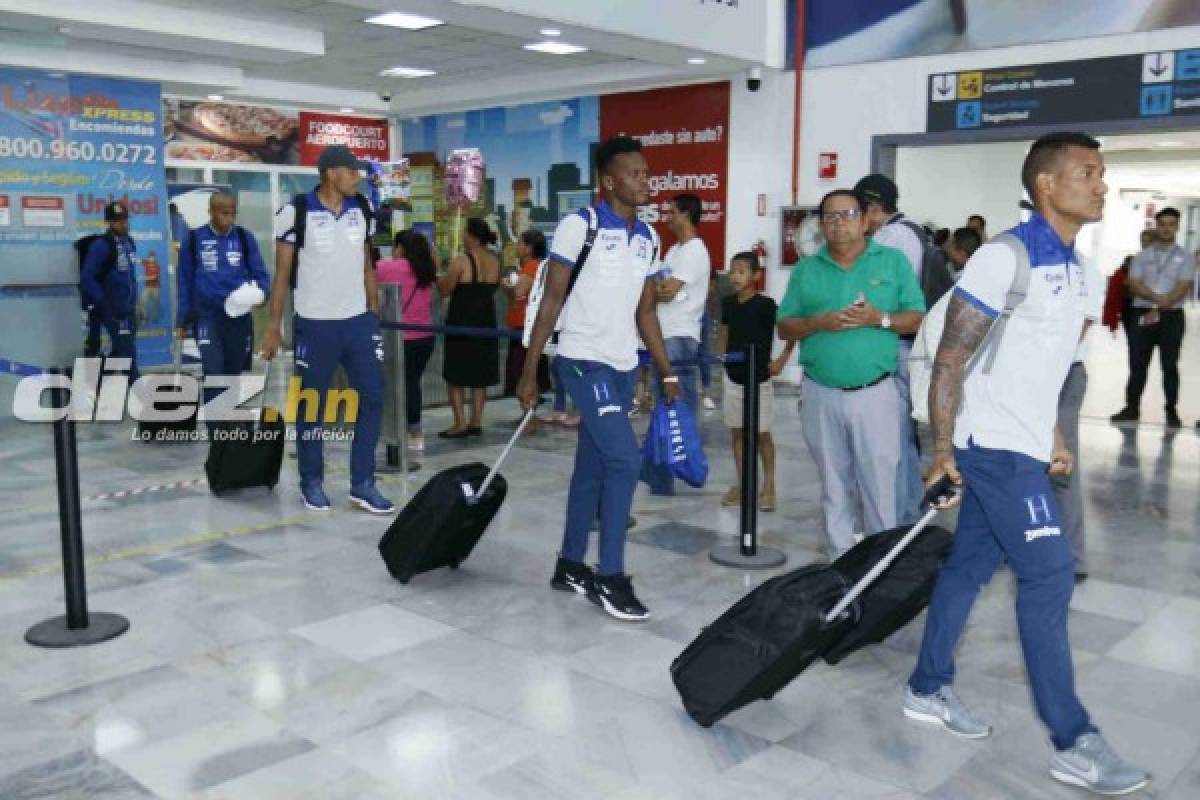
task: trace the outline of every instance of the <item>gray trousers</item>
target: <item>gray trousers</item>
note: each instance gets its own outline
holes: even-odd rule
[[[1071,477],[1055,476],[1051,480],[1060,514],[1061,525],[1070,543],[1078,571],[1083,570],[1085,559],[1081,463],[1079,448],[1079,417],[1087,386],[1087,373],[1083,362],[1074,362],[1071,367],[1061,391],[1058,406],[1058,423],[1067,447],[1074,455],[1074,468]]]
[[[802,425],[805,438],[820,475],[822,507],[827,534],[837,554],[851,548],[857,531],[874,534],[897,526],[896,485],[900,454],[899,397],[894,379],[888,379],[868,388],[850,392],[824,387],[806,376],[803,388]],[[858,508],[861,503],[863,528],[858,527]]]
[[[912,525],[920,518],[920,506],[924,493],[924,488],[921,475],[921,459],[917,448],[916,425],[912,417],[912,408],[909,369],[912,347],[912,343],[899,338],[897,349],[897,367],[894,377],[899,397],[899,416],[901,431],[900,459],[896,482],[898,524]]]

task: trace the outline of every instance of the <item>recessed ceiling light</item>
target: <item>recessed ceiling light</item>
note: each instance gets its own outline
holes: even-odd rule
[[[348,107],[344,107],[340,108],[340,113],[354,113],[355,109]]]
[[[436,71],[427,69],[402,66],[397,66],[381,71],[379,75],[385,77],[419,78],[437,75]]]
[[[224,100],[224,96],[219,94],[209,94],[207,99],[214,101],[220,101]]]
[[[543,36],[550,37],[556,37],[561,35],[562,31],[556,28],[547,27],[545,28],[539,29],[539,34]]]
[[[524,45],[523,48],[530,51],[559,55],[568,55],[586,52],[588,48],[563,42],[555,41],[543,41],[545,42],[529,43]]]
[[[1186,146],[1186,142],[1175,140],[1168,140],[1155,143],[1155,146],[1165,148],[1169,148],[1182,147]]]
[[[366,18],[365,23],[394,27],[412,31],[417,31],[446,24],[443,20],[402,12],[389,12]]]
[[[691,65],[703,65],[707,63],[706,58],[700,57],[691,57],[687,59],[687,63]]]

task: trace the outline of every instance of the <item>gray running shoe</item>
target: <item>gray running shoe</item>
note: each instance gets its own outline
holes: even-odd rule
[[[973,715],[956,695],[950,686],[944,686],[932,694],[926,695],[918,695],[906,684],[903,712],[906,717],[915,720],[939,725],[952,734],[962,738],[975,739],[987,737],[991,732],[991,725]]]
[[[1050,762],[1050,774],[1058,781],[1087,789],[1093,793],[1112,796],[1128,794],[1144,787],[1151,781],[1149,773],[1128,763],[1115,753],[1100,733],[1087,733],[1079,737],[1072,748],[1054,753]]]

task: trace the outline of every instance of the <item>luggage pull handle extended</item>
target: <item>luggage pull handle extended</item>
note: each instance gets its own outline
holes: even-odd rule
[[[467,505],[475,505],[484,495],[514,446],[533,416],[534,412],[531,408],[523,417],[513,435],[496,461],[491,468],[478,490],[471,494],[469,484],[463,484],[464,491],[467,495]]]
[[[900,554],[933,520],[939,513],[938,505],[960,493],[962,488],[947,477],[943,477],[926,492],[922,500],[921,507],[928,509],[921,518],[897,544],[865,575],[859,580],[825,617],[825,623],[832,623],[883,573]]]

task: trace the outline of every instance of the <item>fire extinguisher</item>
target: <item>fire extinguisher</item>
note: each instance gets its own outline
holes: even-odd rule
[[[765,270],[767,255],[767,249],[764,241],[760,239],[753,244],[752,250],[758,258],[760,265],[765,268],[758,272],[756,280],[756,289],[761,292],[766,290],[766,270]]]

